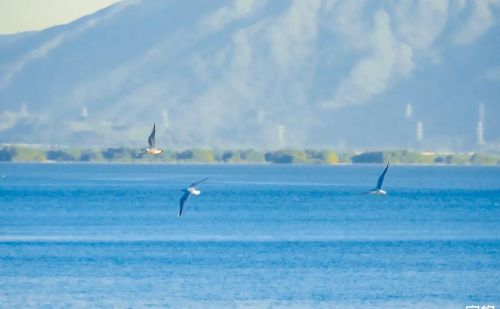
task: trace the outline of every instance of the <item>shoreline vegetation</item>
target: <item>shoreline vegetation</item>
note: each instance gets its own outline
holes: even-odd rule
[[[389,161],[393,164],[440,165],[500,165],[500,154],[496,153],[464,152],[424,152],[404,150],[354,152],[337,152],[333,150],[315,150],[311,149],[299,150],[290,149],[269,151],[263,151],[251,149],[241,150],[206,149],[172,150],[165,151],[162,155],[153,157],[148,155],[138,156],[139,149],[119,147],[113,148],[83,148],[13,145],[2,145],[0,149],[0,162],[80,162],[103,163],[210,163],[237,164],[325,164],[329,165],[342,164],[377,164]]]

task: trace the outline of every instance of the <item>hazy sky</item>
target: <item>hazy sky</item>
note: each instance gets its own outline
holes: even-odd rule
[[[90,14],[102,8],[120,1],[118,0],[73,0],[69,1],[65,0],[0,0],[0,34],[10,34],[27,31],[40,30],[57,25],[68,23],[82,16]]]

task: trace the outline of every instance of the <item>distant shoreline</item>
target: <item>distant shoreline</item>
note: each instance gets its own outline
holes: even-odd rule
[[[489,165],[491,166],[500,165],[500,153],[458,152],[426,152],[406,150],[375,151],[359,152],[340,152],[330,149],[292,149],[265,151],[250,149],[241,150],[205,149],[192,149],[175,151],[167,150],[160,156],[138,155],[138,149],[121,147],[111,148],[78,148],[19,145],[2,145],[0,149],[0,162],[27,163],[90,163],[107,164],[111,163],[128,164],[197,164],[248,165],[289,164],[322,165],[338,165],[381,164],[387,162],[396,165],[439,166]]]
[[[307,166],[330,167],[362,167],[377,166],[384,163],[347,163],[331,164],[309,163],[286,163],[282,164],[272,163],[233,163],[215,162],[211,163],[197,162],[121,162],[117,161],[111,162],[93,162],[71,161],[0,161],[0,165],[4,164],[7,165],[112,165],[143,165],[184,166],[257,166],[261,167],[268,166]],[[390,166],[409,167],[440,167],[444,168],[453,167],[469,167],[500,168],[500,164],[433,164],[399,163],[395,163]]]

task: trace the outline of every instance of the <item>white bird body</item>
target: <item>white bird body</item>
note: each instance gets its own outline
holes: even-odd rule
[[[162,153],[164,151],[157,149],[144,148],[143,151],[143,153],[153,155],[157,155]]]
[[[195,187],[190,187],[186,190],[188,191],[192,194],[197,196],[201,194],[201,191],[196,189]]]
[[[178,218],[180,218],[181,217],[184,206],[185,203],[190,196],[193,195],[197,196],[201,194],[201,191],[197,189],[196,188],[197,185],[207,180],[209,178],[205,178],[201,180],[193,183],[187,188],[182,190],[184,193],[180,200],[179,205],[179,209]]]
[[[373,191],[372,189],[369,193],[371,194],[378,195],[385,195],[388,193],[384,190],[380,189],[375,189]]]

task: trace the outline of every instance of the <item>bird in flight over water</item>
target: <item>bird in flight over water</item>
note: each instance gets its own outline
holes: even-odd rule
[[[383,172],[382,173],[379,177],[376,188],[372,190],[369,192],[370,194],[383,195],[387,194],[387,192],[382,189],[382,185],[389,166],[389,162],[387,162],[387,164]]]
[[[200,195],[201,191],[196,189],[196,186],[201,183],[207,180],[209,178],[205,178],[203,179],[193,183],[187,188],[182,190],[184,193],[180,200],[179,210],[178,217],[179,218],[181,217],[185,202],[191,195],[192,194],[197,196]]]
[[[144,154],[157,155],[164,153],[162,152],[164,151],[156,148],[155,135],[155,123],[152,130],[152,131],[148,139],[148,141],[149,147],[144,148],[143,147],[142,152],[140,155]]]

